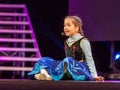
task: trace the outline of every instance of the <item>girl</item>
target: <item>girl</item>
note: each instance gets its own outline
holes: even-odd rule
[[[44,57],[37,61],[32,71],[28,73],[28,78],[32,79],[41,80],[54,80],[56,81],[64,79],[72,79],[78,81],[88,81],[92,80],[99,81],[104,81],[104,77],[100,76],[97,75],[96,67],[95,66],[91,51],[91,47],[89,42],[87,38],[84,35],[82,29],[82,20],[77,16],[66,16],[64,20],[64,33],[67,37],[68,35],[68,39],[66,39],[64,43],[65,45],[65,51],[66,57],[61,61],[57,61],[50,57]]]

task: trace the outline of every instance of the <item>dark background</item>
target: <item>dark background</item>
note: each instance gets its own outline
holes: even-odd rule
[[[119,3],[120,5],[120,0],[69,0],[69,14],[71,15],[75,14],[81,17],[83,21],[85,26],[84,31],[86,34],[86,35],[90,40],[91,41],[107,41],[105,40],[111,41],[120,40],[120,34],[119,36],[120,30],[119,24],[120,18],[120,14],[119,10],[120,6]]]
[[[12,3],[22,4],[26,4],[28,9],[31,21],[34,29],[41,53],[43,57],[45,56],[49,56],[57,60],[60,60],[64,58],[65,57],[64,53],[64,49],[63,42],[66,37],[60,35],[63,30],[63,21],[65,16],[68,15],[69,15],[69,0],[0,0],[1,5],[3,3],[13,4]],[[111,68],[109,67],[111,63],[110,64],[111,58],[111,41],[108,41],[104,40],[102,41],[90,41],[92,49],[93,57],[95,61],[96,67],[98,71],[99,72],[103,74],[105,73],[109,73],[111,72]],[[118,51],[120,50],[119,46],[119,42],[118,40],[113,42],[115,43],[114,46],[116,51]],[[83,24],[87,25],[87,23],[85,23]],[[84,25],[83,30],[84,28],[86,29]]]

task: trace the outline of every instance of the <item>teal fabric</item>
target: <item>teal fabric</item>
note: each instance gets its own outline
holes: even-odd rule
[[[89,71],[86,63],[84,62],[79,62],[74,59],[70,57],[67,57],[60,61],[57,61],[49,57],[46,57],[42,58],[36,62],[36,64],[34,66],[32,71],[31,71],[27,74],[29,79],[34,79],[34,75],[41,72],[39,71],[43,68],[45,68],[50,75],[51,75],[53,80],[56,81],[57,81],[61,80],[64,76],[65,75],[64,70],[64,64],[67,63],[67,67],[66,67],[68,71],[68,76],[69,74],[68,78],[70,76],[74,79],[72,80],[80,81],[93,80],[93,79]]]

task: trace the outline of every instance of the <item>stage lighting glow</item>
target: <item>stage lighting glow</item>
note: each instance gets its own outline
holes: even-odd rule
[[[118,53],[116,53],[114,57],[114,60],[116,60],[120,59],[120,52]]]
[[[116,65],[117,69],[120,69],[120,52],[116,52],[114,55],[115,67]]]

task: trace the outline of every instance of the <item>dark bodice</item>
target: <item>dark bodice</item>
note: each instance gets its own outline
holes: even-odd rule
[[[71,57],[76,59],[78,61],[82,61],[80,62],[85,61],[85,56],[80,46],[80,43],[83,38],[86,38],[84,37],[78,40],[69,47],[66,40],[65,43],[64,41],[66,55],[67,57]]]

